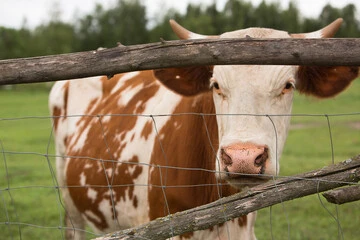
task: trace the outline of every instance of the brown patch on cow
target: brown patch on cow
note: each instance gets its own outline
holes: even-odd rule
[[[136,106],[147,104],[145,103],[156,94],[160,86],[156,83],[151,71],[145,71],[134,77],[125,81],[117,90],[111,90],[124,75],[116,75],[111,81],[102,79],[103,89],[103,96],[99,99],[93,100],[89,105],[84,117],[83,115],[77,124],[78,128],[78,134],[72,135],[68,142],[67,151],[66,155],[70,156],[66,176],[70,195],[75,205],[80,212],[91,211],[97,218],[87,218],[100,229],[105,230],[108,226],[104,215],[99,208],[100,201],[104,200],[108,202],[110,208],[112,205],[112,196],[115,203],[121,200],[131,200],[134,206],[138,206],[138,200],[134,194],[134,180],[144,171],[135,152],[131,159],[124,159],[121,154],[127,143],[125,140],[126,134],[135,127],[138,117],[129,115],[135,113],[141,113],[141,109]],[[141,86],[141,88],[129,101],[126,105],[122,106],[118,104],[123,92],[136,86]],[[98,193],[95,201],[88,197],[87,192],[90,187]],[[84,145],[79,148],[75,148],[75,144],[79,144],[80,139],[85,139]],[[85,181],[86,187],[75,187],[80,185],[81,176]],[[103,115],[109,116],[107,121],[103,121]],[[112,188],[113,194],[109,191],[109,186],[113,186]],[[81,134],[85,134],[88,127],[87,135],[82,137]],[[122,159],[123,163],[117,162],[118,159]],[[123,116],[120,114],[128,114],[128,116]],[[100,161],[101,158],[106,161]]]
[[[65,83],[63,87],[64,89],[64,111],[63,116],[64,114],[63,121],[67,118],[67,111],[68,103],[68,99],[69,89],[70,83],[69,81]]]
[[[54,130],[57,131],[58,126],[61,114],[61,109],[57,107],[53,107],[52,113],[53,119]]]
[[[115,87],[119,80],[123,75],[121,74],[116,74],[118,75],[114,75],[113,77],[109,79],[108,77],[104,76],[99,80],[102,82],[102,93],[104,96],[108,96],[111,92],[114,87]]]
[[[146,138],[144,139],[147,140],[149,135],[152,133],[153,128],[152,124],[153,126],[153,122],[150,120],[148,121],[147,121],[141,133],[141,137],[142,137]]]
[[[189,239],[193,237],[194,233],[193,232],[190,232],[180,235],[180,239]]]
[[[85,114],[88,113],[93,112],[93,110],[99,100],[99,98],[96,98],[92,99],[89,103],[87,107],[87,111],[86,109]],[[76,126],[78,126],[82,123],[85,123],[82,121],[78,121],[76,124]]]
[[[68,80],[63,86],[63,106],[62,108],[54,106],[52,110],[53,122],[55,133],[57,130],[59,125],[59,121],[62,120],[63,122],[66,118],[67,116],[67,112],[68,94],[70,82]]]
[[[106,229],[108,226],[104,215],[99,208],[100,201],[107,200],[110,208],[113,202],[125,201],[127,196],[130,199],[134,199],[134,181],[143,171],[142,167],[136,164],[139,162],[136,155],[125,163],[102,162],[99,169],[97,161],[74,159],[69,162],[70,167],[68,168],[67,175],[67,183],[69,187],[69,191],[72,198],[79,211],[85,213],[86,211],[90,211],[98,218],[94,218],[87,216],[89,221],[90,221],[102,230]],[[89,199],[87,192],[90,188],[98,193],[95,200]],[[113,171],[118,171],[122,176],[113,178]],[[85,186],[80,185],[81,179],[85,177]],[[89,164],[85,169],[84,167],[84,163]],[[110,194],[112,190],[114,193]]]
[[[186,96],[194,96],[200,93],[209,91],[209,81],[212,76],[213,66],[196,66],[194,67],[172,68],[160,69],[154,70],[155,76],[167,87],[173,91],[179,94]]]
[[[228,196],[238,191],[223,181],[221,186],[215,176],[215,164],[216,154],[213,150],[218,148],[218,134],[216,119],[216,115],[206,115],[202,116],[197,114],[173,115],[158,134],[165,137],[162,138],[163,151],[158,140],[155,142],[151,158],[151,165],[156,166],[151,169],[150,174],[151,183],[149,182],[153,187],[149,190],[149,216],[151,220],[181,211],[212,202],[222,197]],[[212,97],[212,93],[206,93],[193,97],[183,98],[176,108],[174,113],[198,113],[215,114],[215,109]],[[182,125],[174,126],[175,121],[181,122]],[[192,236],[191,233],[181,236],[185,238]],[[210,136],[206,133],[208,128]],[[192,169],[205,169],[204,171]]]
[[[246,216],[242,216],[238,218],[238,223],[240,227],[244,227],[247,226],[247,216],[245,215]]]
[[[138,207],[138,198],[135,196],[134,195],[133,201],[133,205],[135,209]]]

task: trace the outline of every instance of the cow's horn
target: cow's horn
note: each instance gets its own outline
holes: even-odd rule
[[[170,21],[170,24],[175,34],[181,39],[196,39],[213,38],[219,38],[219,36],[209,35],[211,36],[206,35],[203,35],[195,33],[192,32],[183,27],[174,20],[172,18]]]
[[[320,30],[314,32],[306,33],[295,34],[291,34],[291,37],[296,38],[330,38],[334,36],[340,27],[343,21],[343,19],[342,18],[338,18],[330,24]]]

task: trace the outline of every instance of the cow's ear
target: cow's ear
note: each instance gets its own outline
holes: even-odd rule
[[[154,70],[154,74],[156,78],[160,81],[167,87],[177,93],[186,96],[193,96],[202,92],[208,91],[210,90],[209,85],[209,81],[212,76],[212,71],[213,67],[207,66],[199,66],[195,67],[175,68],[170,68]]]
[[[300,66],[297,73],[297,80],[296,87],[301,93],[313,95],[322,98],[332,97],[344,90],[352,81],[358,77],[359,73],[359,67],[339,66],[332,67],[316,66]]]

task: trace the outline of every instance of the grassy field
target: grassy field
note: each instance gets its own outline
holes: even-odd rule
[[[48,92],[44,90],[39,91],[31,90],[0,91],[0,233],[0,239],[63,239],[62,231],[57,228],[62,225],[59,214],[63,214],[57,192],[54,188],[54,161],[53,157],[47,157],[47,153],[53,154],[54,150],[51,133],[51,125],[47,108],[47,102]],[[347,115],[335,116],[331,114],[343,114],[360,112],[360,80],[357,80],[347,92],[334,99],[322,101],[301,96],[296,96],[294,106],[294,113],[299,115],[293,117],[292,125],[281,161],[281,175],[287,176],[323,167],[332,163],[332,152],[329,134],[328,119],[330,123],[334,153],[334,161],[339,162],[360,153],[360,115]],[[267,208],[259,211],[256,226],[256,233],[259,239],[306,239],[357,239],[360,235],[360,218],[359,213],[360,203],[351,203],[336,207],[326,202],[324,198],[319,195],[315,195],[277,205],[271,208]],[[305,116],[301,114],[316,114],[320,116]],[[324,114],[332,115],[327,119]]]

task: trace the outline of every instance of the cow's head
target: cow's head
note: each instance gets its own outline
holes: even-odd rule
[[[217,152],[218,160],[216,166],[220,178],[228,181],[233,185],[241,186],[259,183],[278,173],[279,169],[279,159],[285,143],[289,126],[293,95],[295,89],[303,93],[322,98],[331,97],[345,89],[358,75],[358,67],[280,66],[258,65],[220,65],[214,66],[178,68],[155,70],[156,77],[165,85],[177,93],[188,96],[199,94],[208,91],[212,91],[217,117],[219,144]],[[171,20],[170,22],[175,32],[181,39],[208,38],[244,38],[248,36],[252,38],[321,38],[332,37],[341,25],[342,19],[338,19],[326,27],[318,31],[304,34],[289,34],[283,31],[261,28],[251,28],[225,33],[219,36],[205,36],[193,33],[187,30]]]

